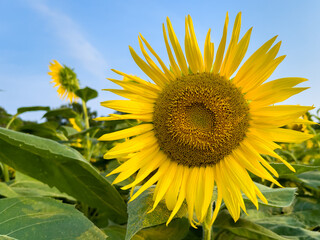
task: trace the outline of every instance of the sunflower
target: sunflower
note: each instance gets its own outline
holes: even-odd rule
[[[50,72],[48,72],[52,79],[51,83],[55,83],[54,87],[58,87],[57,92],[63,100],[66,96],[68,98],[71,104],[74,100],[76,102],[78,98],[75,94],[75,91],[79,89],[79,81],[74,71],[66,66],[62,66],[58,61],[54,60],[52,64],[51,61],[49,66]]]
[[[303,114],[314,107],[295,105],[274,105],[307,88],[293,87],[307,79],[301,78],[282,78],[264,83],[286,56],[277,57],[281,42],[274,44],[276,37],[271,38],[255,52],[238,68],[248,48],[252,28],[239,40],[241,20],[241,12],[235,20],[230,42],[225,52],[227,36],[228,18],[227,13],[222,37],[214,58],[214,45],[210,39],[210,28],[206,37],[203,55],[198,45],[191,17],[187,16],[185,22],[184,54],[168,17],[167,20],[167,31],[163,23],[163,34],[170,65],[166,66],[142,35],[138,37],[141,50],[145,60],[139,57],[133,49],[129,47],[134,61],[153,82],[146,81],[137,77],[116,70],[112,70],[127,80],[108,79],[123,88],[122,90],[110,89],[110,91],[128,99],[105,101],[101,105],[127,114],[112,114],[99,120],[137,119],[141,124],[130,128],[103,135],[99,140],[110,141],[126,138],[130,139],[115,146],[104,155],[105,159],[110,159],[129,156],[127,161],[109,174],[119,174],[113,183],[119,183],[136,173],[135,180],[121,189],[129,189],[141,185],[129,201],[134,200],[145,190],[155,184],[153,211],[161,200],[165,201],[167,208],[172,211],[167,224],[172,220],[185,200],[187,204],[189,221],[193,227],[206,221],[206,216],[211,216],[209,226],[213,224],[223,200],[235,222],[239,219],[241,209],[246,212],[242,192],[246,195],[258,209],[258,197],[266,204],[267,201],[252,180],[248,171],[281,187],[274,177],[278,177],[278,172],[259,154],[266,154],[276,158],[293,171],[293,167],[273,151],[281,146],[274,142],[299,142],[309,139],[311,135],[280,127],[294,122]],[[217,190],[217,199],[212,199],[215,186]],[[215,208],[212,215],[210,206],[215,200]],[[152,59],[146,49],[153,55]],[[154,63],[155,58],[159,64]]]

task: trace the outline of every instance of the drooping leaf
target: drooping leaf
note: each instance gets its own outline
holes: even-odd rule
[[[231,233],[234,235],[241,237],[245,239],[256,240],[288,240],[273,232],[268,229],[263,227],[248,220],[240,218],[236,223],[230,215],[227,210],[224,210],[219,213],[217,218],[213,226],[215,234],[215,239],[224,239],[218,236],[226,231]],[[238,239],[236,238],[228,238],[231,239]]]
[[[69,108],[59,108],[61,109],[56,109],[48,111],[43,117],[47,117],[46,118],[50,117],[54,117],[59,116],[65,118],[75,118],[78,114],[73,110]]]
[[[103,240],[108,237],[92,223],[81,213],[72,206],[70,205],[64,204],[50,198],[32,197],[18,197],[16,198],[0,199],[0,236],[9,238],[26,240],[45,239],[99,239]]]
[[[61,126],[59,129],[66,135],[64,136],[68,136],[68,137],[74,134],[77,134],[78,132],[77,130],[72,127],[66,126]]]
[[[7,191],[2,193],[1,195],[2,190],[0,185],[0,195],[7,197],[28,196],[41,197],[39,196],[46,197],[50,197],[54,198],[65,199],[69,201],[75,201],[75,199],[68,195],[64,193],[62,193],[57,189],[54,187],[49,187],[48,185],[36,180],[36,179],[32,178],[17,171],[15,173],[16,177],[14,181],[8,185],[7,186]]]
[[[320,171],[311,171],[309,172],[300,174],[297,176],[301,181],[309,186],[310,186],[316,190],[320,191]]]
[[[151,210],[154,202],[153,199],[153,194],[154,188],[150,188],[133,201],[128,203],[128,215],[129,215],[128,219],[126,237],[125,239],[127,240],[131,239],[134,235],[142,229],[166,223],[171,213],[167,208],[164,202],[160,202],[154,211],[150,213],[146,213]],[[185,216],[187,211],[186,205],[184,203],[176,215],[177,219]]]
[[[281,207],[285,207],[289,206],[293,203],[295,196],[296,188],[270,188],[258,183],[255,183],[261,192],[265,197],[268,201],[268,206]],[[247,196],[243,194],[243,197],[245,201],[250,201],[247,197]],[[265,204],[259,199],[258,198],[259,204]]]
[[[188,220],[185,218],[177,218],[172,220],[172,222],[167,226],[164,224],[154,226],[142,229],[131,238],[131,240],[164,240],[162,239],[171,240],[180,240],[185,238],[188,232],[190,226]],[[125,240],[126,232],[126,228],[118,225],[119,226],[110,226],[102,230],[108,235],[109,239]],[[190,239],[189,237],[185,239]]]
[[[164,224],[158,225],[153,227],[145,228],[139,231],[132,239],[133,240],[137,240],[141,239],[146,240],[164,240],[162,239],[171,240],[180,240],[184,238],[187,234],[190,226],[187,218],[177,218],[172,220],[168,226]]]
[[[126,228],[124,226],[114,225],[113,226],[109,226],[101,230],[110,238],[108,239],[111,239],[124,240],[125,238],[126,232]],[[134,240],[134,238],[132,239]]]
[[[310,198],[301,198],[299,197],[291,207],[287,208],[280,208],[280,210],[266,206],[264,206],[257,211],[254,209],[247,209],[248,215],[243,215],[244,218],[262,226],[288,239],[292,239],[305,240],[305,239],[312,240],[320,239],[320,232],[311,231],[320,227],[320,209],[319,200],[314,199]]]
[[[1,128],[0,129],[0,160],[8,165],[21,172],[47,184],[52,187],[53,185],[62,192],[66,193],[80,201],[85,203],[90,206],[97,208],[104,212],[109,218],[118,223],[125,223],[127,217],[126,206],[121,196],[113,186],[108,183],[77,151],[71,148],[50,140]]]
[[[58,123],[54,122],[46,122],[44,123],[39,123],[41,124],[35,123],[33,123],[25,125],[22,126],[17,129],[19,132],[28,133],[37,136],[54,140],[58,141],[63,140],[67,140],[67,138],[62,134],[58,132],[57,131]]]
[[[307,165],[297,164],[291,164],[296,171],[297,172],[293,172],[287,167],[282,163],[270,163],[270,164],[278,173],[280,177],[280,178],[289,175],[296,175],[301,173],[306,172],[317,170],[320,170],[320,166]]]
[[[299,197],[296,201],[290,214],[294,216],[294,218],[298,220],[306,226],[304,227],[311,228],[320,227],[320,199],[306,198]]]
[[[13,190],[11,188],[8,184],[4,182],[0,182],[0,196],[6,197],[10,198],[8,197],[17,197],[20,195],[18,194]]]
[[[75,93],[76,95],[82,99],[82,100],[86,102],[97,97],[98,96],[98,92],[95,90],[88,87],[86,87],[82,89],[78,89]]]
[[[20,114],[25,113],[23,112],[38,111],[49,111],[50,109],[50,107],[36,106],[32,106],[34,107],[21,107],[17,109],[17,113]]]

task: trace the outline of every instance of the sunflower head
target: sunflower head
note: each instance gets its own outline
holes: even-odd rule
[[[118,144],[105,154],[104,158],[127,158],[128,160],[110,174],[119,174],[113,183],[118,183],[135,174],[135,180],[121,189],[127,189],[142,185],[129,200],[132,201],[148,188],[155,185],[153,210],[162,199],[172,212],[167,223],[171,222],[185,200],[188,206],[188,218],[193,227],[207,220],[206,216],[211,216],[211,221],[205,223],[210,226],[216,217],[223,200],[235,222],[239,218],[241,210],[246,211],[242,194],[246,195],[258,209],[258,197],[266,204],[267,200],[249,176],[250,172],[277,185],[281,186],[275,178],[279,176],[275,170],[260,154],[270,155],[294,171],[291,165],[273,151],[281,146],[275,142],[299,142],[309,139],[313,135],[283,128],[285,125],[299,122],[298,118],[313,107],[294,105],[274,105],[307,88],[294,87],[307,79],[291,77],[266,82],[276,68],[283,60],[284,56],[277,57],[281,42],[275,43],[276,37],[271,38],[256,51],[241,65],[249,44],[252,28],[240,38],[241,12],[235,20],[229,44],[227,44],[227,32],[229,19],[227,14],[221,40],[215,53],[209,30],[205,42],[203,54],[198,45],[191,17],[187,16],[185,20],[185,28],[184,49],[180,45],[169,18],[163,28],[164,41],[170,64],[166,66],[143,36],[139,36],[140,48],[145,61],[130,47],[131,55],[136,63],[152,82],[114,70],[126,80],[109,79],[123,88],[108,90],[128,99],[105,101],[101,105],[128,114],[112,114],[97,120],[135,119],[140,121],[139,125],[123,130],[103,135],[99,140],[110,141],[127,138],[127,141]],[[211,202],[215,200],[215,209],[212,215]],[[217,198],[213,200],[213,192],[216,186]]]
[[[55,83],[54,87],[58,87],[57,91],[60,96],[62,99],[67,98],[70,102],[71,104],[74,100],[76,102],[78,98],[75,94],[75,93],[79,88],[79,81],[76,74],[73,70],[66,66],[62,66],[58,61],[54,60],[52,64],[51,61],[49,66],[50,72],[48,72],[52,79],[51,83]]]

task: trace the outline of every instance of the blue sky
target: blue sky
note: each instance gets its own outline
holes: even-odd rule
[[[174,28],[182,44],[184,37],[184,18],[189,13],[193,19],[199,44],[202,49],[207,30],[212,28],[212,39],[216,47],[220,41],[225,15],[228,10],[230,19],[229,36],[237,12],[242,11],[242,35],[253,25],[253,31],[246,58],[267,40],[276,35],[283,42],[279,55],[288,55],[271,77],[270,80],[283,77],[304,77],[310,80],[300,85],[312,88],[288,100],[285,104],[315,105],[318,109],[320,101],[319,89],[320,85],[320,33],[319,29],[320,19],[320,0],[297,1],[290,0],[246,1],[186,1],[144,1],[140,0],[122,1],[101,0],[89,1],[79,0],[70,1],[58,0],[52,1],[0,0],[0,79],[0,105],[13,115],[18,107],[42,105],[55,108],[67,102],[61,100],[49,82],[48,67],[49,62],[54,59],[75,69],[82,87],[88,86],[99,91],[99,97],[87,104],[93,109],[98,111],[99,116],[106,115],[112,111],[100,106],[100,102],[118,98],[114,95],[101,90],[107,88],[116,88],[114,84],[105,79],[109,77],[114,78],[118,77],[110,69],[114,68],[124,72],[144,77],[142,71],[136,66],[129,53],[128,44],[139,52],[137,35],[141,32],[164,62],[168,63],[162,32],[162,24],[167,16],[171,19]],[[31,120],[40,120],[43,113],[26,113],[21,118]]]

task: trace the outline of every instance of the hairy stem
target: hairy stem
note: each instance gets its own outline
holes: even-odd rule
[[[85,154],[85,157],[89,162],[91,157],[90,154],[91,143],[89,138],[90,138],[88,131],[86,134]],[[86,130],[90,128],[88,115],[87,108],[85,101],[82,100],[83,111],[84,115],[85,129]]]
[[[205,220],[202,225],[203,229],[203,239],[206,240],[211,240],[212,238],[212,225],[211,227],[210,223],[212,219],[213,207],[213,202],[211,202],[211,204],[209,206]]]

